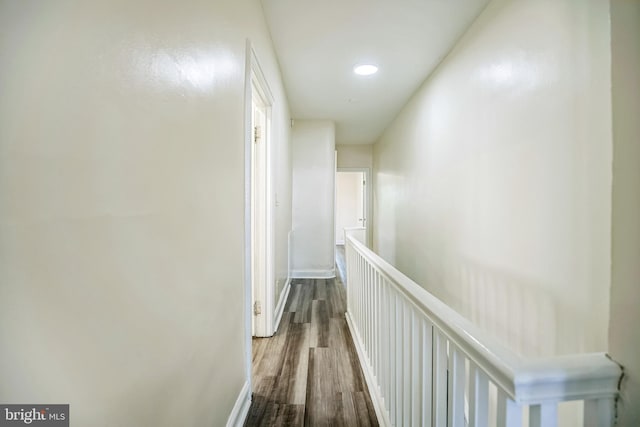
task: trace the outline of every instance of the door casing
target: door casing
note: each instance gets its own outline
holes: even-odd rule
[[[274,301],[275,297],[274,268],[274,205],[273,201],[271,153],[273,145],[271,141],[271,112],[274,99],[255,52],[249,40],[246,42],[245,88],[245,229],[244,286],[245,301],[244,305],[245,317],[245,367],[248,377],[251,378],[251,336],[271,336],[274,332]],[[262,280],[257,280],[254,259],[259,253],[254,246],[256,227],[254,219],[255,210],[254,201],[254,185],[256,181],[254,164],[255,160],[253,118],[253,108],[256,97],[264,104],[265,114],[265,128],[262,132],[263,140],[264,168],[260,172],[264,194],[264,219],[263,239],[264,243]],[[254,316],[254,298],[260,300],[261,315]]]
[[[366,183],[365,192],[365,215],[366,241],[365,246],[370,247],[372,240],[371,231],[372,233],[371,221],[372,215],[372,192],[371,169],[366,167],[356,168],[348,167],[350,168],[336,168],[336,174],[340,172],[359,172],[364,173]],[[334,218],[334,224],[337,217],[337,209]],[[337,182],[337,177],[335,181]],[[337,195],[337,188],[336,193]]]

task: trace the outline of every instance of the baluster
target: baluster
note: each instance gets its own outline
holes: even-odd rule
[[[389,368],[389,395],[390,420],[395,420],[396,414],[396,367],[397,365],[395,348],[396,344],[396,314],[397,310],[396,301],[396,290],[390,287],[391,292],[390,295],[390,311],[389,315],[390,323],[389,347],[388,345],[390,363]]]
[[[379,314],[377,311],[377,269],[373,266],[372,277],[371,300],[371,310],[372,332],[371,339],[372,337],[371,354],[371,365],[373,366],[374,374],[377,378],[376,370],[377,372],[377,336],[379,332],[378,327],[378,320]]]
[[[382,384],[384,375],[383,371],[384,361],[384,339],[385,331],[384,302],[384,278],[380,273],[378,276],[378,316],[379,314],[378,323],[379,332],[378,335],[378,344],[377,357],[378,363],[380,367],[380,380]]]
[[[363,291],[364,283],[364,278],[362,274],[362,269],[363,259],[361,256],[358,261],[358,266],[359,286],[357,290],[357,298],[356,296],[357,306],[356,311],[357,317],[358,329],[361,335],[362,333],[362,329],[361,306],[361,296]]]
[[[447,422],[447,368],[448,364],[447,349],[447,343],[446,339],[434,325],[432,332],[433,340],[432,350],[433,352],[433,427],[445,427]]]
[[[360,255],[358,254],[355,261],[355,272],[357,283],[357,287],[354,288],[354,321],[358,323],[358,328],[360,327],[359,320],[360,322],[359,315],[359,298],[362,287],[363,286],[361,272],[361,264],[362,260]]]
[[[374,269],[370,264],[369,269],[369,274],[368,303],[367,311],[368,315],[369,333],[369,359],[370,363],[373,363],[374,343],[375,343],[374,336],[375,331],[374,326]]]
[[[349,284],[350,290],[350,297],[351,301],[350,304],[352,317],[355,323],[357,320],[357,289],[361,286],[360,279],[358,276],[357,271],[358,265],[357,267],[358,260],[356,256],[354,256],[352,269],[352,273],[353,277],[352,277],[351,281],[353,285]]]
[[[373,347],[374,341],[373,337],[374,333],[373,322],[373,290],[374,272],[373,268],[369,263],[368,284],[367,313],[368,315],[368,356],[370,364],[372,363],[373,359]]]
[[[521,407],[508,397],[504,391],[498,389],[497,414],[497,427],[517,427],[522,425],[522,412]]]
[[[361,281],[362,285],[359,294],[358,299],[359,327],[359,331],[362,339],[363,345],[363,350],[366,349],[366,336],[365,332],[366,324],[364,316],[364,297],[366,290],[366,264],[364,259],[362,259],[360,269],[361,267]]]
[[[344,284],[346,285],[349,281],[350,273],[351,253],[351,248],[349,242],[345,242],[345,258],[346,264],[345,266],[347,283]]]
[[[531,405],[529,409],[529,427],[553,427],[557,426],[557,403],[544,403],[546,404]]]
[[[378,354],[378,345],[379,323],[379,312],[377,308],[378,300],[378,271],[374,267],[372,285],[372,311],[371,309],[372,317],[372,364],[377,367],[378,361],[377,352]]]
[[[357,260],[354,255],[352,259],[352,264],[350,269],[351,273],[351,277],[349,280],[349,285],[347,289],[348,293],[348,301],[347,301],[350,313],[355,323],[356,308],[355,297],[356,299],[357,288],[360,286],[359,279],[356,272],[357,266]]]
[[[349,242],[346,242],[345,248],[346,256],[346,269],[347,283],[345,283],[346,287],[347,302],[347,311],[351,312],[351,294],[352,284],[353,280],[351,276],[352,264],[351,248]]]
[[[362,320],[362,334],[364,341],[364,346],[365,352],[368,357],[368,334],[368,325],[367,306],[368,280],[368,271],[369,267],[367,262],[368,261],[364,260],[363,269],[363,273],[364,283],[361,302]]]
[[[433,402],[432,398],[433,374],[433,327],[431,323],[426,320],[421,320],[421,341],[420,345],[421,349],[419,362],[421,363],[421,377],[422,381],[420,385],[421,390],[420,395],[421,418],[417,425],[424,426],[431,425],[432,419],[432,408]]]
[[[584,427],[609,427],[613,425],[614,415],[613,417],[614,400],[610,398],[600,398],[602,399],[584,400]]]
[[[389,296],[387,286],[388,286],[384,278],[382,278],[381,301],[380,299],[381,307],[381,318],[382,322],[381,329],[382,334],[381,339],[381,388],[386,407],[389,408],[388,379],[389,360],[388,356],[389,338],[389,315],[388,304]]]
[[[431,374],[429,370],[431,367],[431,352],[427,350],[431,340],[426,333],[427,325],[421,314],[412,307],[411,314],[412,333],[411,336],[411,425],[418,426],[429,425],[431,422],[431,417],[427,418],[425,414],[430,413],[431,399],[425,396],[426,390],[430,390],[431,382]]]
[[[361,279],[358,273],[359,255],[354,252],[353,261],[353,281],[354,285],[352,291],[351,290],[352,309],[353,319],[355,323],[357,320],[357,296],[359,289],[361,286]]]
[[[484,372],[472,363],[471,366],[469,393],[469,427],[487,427],[488,423],[488,393],[489,395],[488,379]]]
[[[422,353],[422,323],[417,312],[412,309],[411,322],[411,368],[410,372],[411,392],[411,414],[410,425],[415,426],[421,425],[420,419],[421,417],[421,385],[425,380],[422,368],[421,358],[425,356]]]
[[[450,342],[450,348],[448,374],[448,427],[465,427],[464,413],[465,379],[465,361],[463,353],[457,349],[454,344]]]
[[[370,354],[369,349],[369,338],[368,334],[369,330],[368,315],[368,304],[369,282],[369,270],[370,268],[368,262],[364,266],[364,283],[363,292],[362,307],[363,323],[363,327],[364,349],[368,359]]]
[[[403,366],[404,360],[403,356],[404,352],[403,333],[404,303],[403,298],[398,294],[400,297],[396,299],[396,328],[395,333],[396,341],[395,345],[396,357],[396,363],[395,367],[396,373],[396,405],[397,405],[395,426],[399,426],[403,425],[403,392]]]
[[[411,318],[413,310],[411,306],[403,298],[403,359],[402,368],[403,374],[402,378],[403,400],[403,423],[400,425],[410,425],[411,415],[411,379],[412,375],[411,368],[411,360],[413,344],[411,339],[412,337],[412,331]]]
[[[380,274],[376,269],[374,284],[375,284],[374,291],[374,327],[375,331],[374,338],[374,369],[378,383],[380,383],[380,343],[381,329],[380,290]]]
[[[361,329],[360,306],[360,296],[362,291],[363,283],[363,278],[361,272],[362,257],[360,255],[357,260],[357,266],[358,286],[355,290],[354,300],[355,306],[354,321],[356,322],[359,333]]]
[[[386,397],[390,410],[393,406],[393,375],[394,363],[392,358],[393,336],[394,326],[393,322],[394,314],[392,302],[394,293],[393,285],[389,282],[386,287],[388,300],[387,305],[387,337],[385,350],[387,357],[387,369],[386,373],[387,389]],[[394,419],[391,416],[390,414],[390,419]]]
[[[358,328],[361,336],[364,340],[363,319],[362,315],[363,303],[363,297],[364,289],[366,285],[365,281],[366,279],[364,273],[364,258],[361,256],[359,264],[359,270],[360,282],[361,286],[359,287],[358,298]]]
[[[372,266],[371,277],[370,304],[371,304],[369,309],[370,315],[370,321],[371,329],[370,333],[371,345],[371,351],[370,358],[371,364],[375,366],[376,340],[377,329],[376,326],[376,312],[375,308],[376,300],[376,272],[375,267]]]
[[[393,317],[394,315],[392,303],[394,290],[391,282],[388,282],[386,288],[386,294],[387,300],[386,304],[387,308],[387,328],[385,352],[386,353],[387,365],[386,375],[387,391],[386,397],[389,404],[389,408],[391,408],[392,396],[392,377],[393,361],[391,355],[393,344]]]

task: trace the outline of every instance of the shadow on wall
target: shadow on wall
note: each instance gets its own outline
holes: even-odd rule
[[[507,272],[489,268],[469,259],[464,259],[450,264],[443,282],[449,285],[443,289],[443,299],[449,302],[450,306],[484,330],[497,338],[514,351],[528,358],[549,357],[556,355],[592,351],[589,347],[593,339],[587,333],[584,320],[585,313],[580,313],[560,301],[546,290],[544,285]]]

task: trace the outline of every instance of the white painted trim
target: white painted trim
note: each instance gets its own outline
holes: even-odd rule
[[[334,161],[333,170],[334,174],[333,178],[334,178],[333,186],[334,204],[333,206],[334,210],[333,214],[332,233],[334,238],[334,242],[332,247],[333,251],[332,258],[335,266],[337,255],[336,245],[338,244],[336,237],[337,214],[338,214],[337,207],[337,159],[338,153],[334,143],[334,155],[333,159]],[[335,271],[334,274],[335,277]]]
[[[281,320],[290,290],[291,278],[288,278],[286,281],[282,291],[277,305],[275,309],[275,320],[273,326],[273,334],[275,334],[277,330]]]
[[[366,383],[374,408],[379,425],[383,427],[392,426],[389,416],[389,414],[385,407],[384,400],[380,392],[377,380],[373,372],[373,370],[365,354],[363,342],[357,330],[349,312],[346,312],[345,315],[348,327],[351,333],[359,360],[362,368]]]
[[[289,279],[292,277],[291,271],[292,261],[292,230],[289,230],[289,231],[287,235],[287,272]]]
[[[244,178],[245,182],[244,209],[244,302],[245,338],[244,336],[245,347],[245,377],[250,384],[252,372],[252,299],[251,234],[251,151],[252,138],[251,119],[252,100],[251,77],[251,52],[252,50],[250,41],[247,38],[246,43],[245,74],[245,139],[244,143],[245,171]]]
[[[603,353],[579,354],[540,359],[527,359],[512,351],[501,343],[438,299],[357,240],[352,236],[347,236],[347,266],[349,277],[349,288],[351,292],[356,292],[357,287],[365,287],[368,276],[358,277],[358,270],[349,266],[349,250],[360,256],[367,266],[377,272],[376,276],[381,278],[405,300],[415,306],[440,334],[473,364],[483,371],[490,381],[509,398],[519,405],[535,405],[574,400],[613,399],[618,395],[618,385],[622,372],[620,366]],[[353,303],[348,295],[349,308]],[[371,308],[365,305],[365,309]]]
[[[267,282],[265,292],[265,306],[263,309],[265,312],[265,326],[269,327],[274,324],[275,294],[275,256],[276,248],[274,234],[275,236],[275,204],[274,202],[275,194],[273,174],[274,168],[272,155],[274,146],[272,128],[272,114],[273,98],[267,84],[266,89],[268,93],[267,118],[267,127],[265,134],[267,137],[266,160],[266,228],[266,268]],[[274,330],[265,332],[273,334]]]
[[[312,278],[319,279],[336,278],[335,268],[328,270],[293,270],[291,274],[291,278],[312,279]]]
[[[243,426],[249,411],[251,403],[251,389],[250,384],[247,380],[244,384],[237,398],[233,408],[227,420],[226,427],[241,427]]]
[[[248,303],[250,327],[253,326],[249,339],[249,345],[251,341],[251,335],[260,336],[271,336],[274,332],[270,330],[274,323],[275,293],[274,265],[275,261],[275,241],[274,237],[275,225],[275,216],[273,178],[272,152],[273,148],[271,131],[272,123],[272,107],[275,101],[270,88],[262,70],[256,53],[248,39],[245,78],[245,90],[246,114],[246,135],[245,150],[247,150],[245,168],[249,168],[245,175],[245,202],[246,206],[245,219],[248,223],[248,243],[247,254],[249,285]],[[251,265],[251,242],[252,238],[251,219],[251,185],[252,179],[251,154],[252,148],[251,109],[254,87],[258,95],[265,104],[266,122],[265,135],[266,139],[265,156],[265,228],[265,287],[256,293],[258,298],[262,303],[262,314],[254,318],[253,313]],[[251,359],[251,347],[249,347],[249,366]]]

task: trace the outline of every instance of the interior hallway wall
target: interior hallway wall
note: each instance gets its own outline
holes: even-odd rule
[[[292,277],[335,277],[334,250],[335,162],[335,126],[333,122],[322,120],[296,120],[292,132],[293,158],[292,273]]]
[[[439,298],[522,354],[539,356],[588,351],[606,351],[610,285],[611,161],[610,33],[608,3],[599,1],[498,0],[491,2],[429,79],[423,84],[374,147],[375,220],[374,247],[378,253]]]
[[[273,122],[277,142],[276,169],[283,168],[276,177],[280,203],[277,222],[279,275],[282,271],[282,239],[289,227],[290,183],[287,103],[260,3],[253,0],[177,3],[140,0],[54,1],[0,1],[0,234],[0,403],[70,403],[72,425],[224,426],[245,381],[244,224],[244,107],[246,38],[251,39],[275,98]]]
[[[365,145],[336,145],[337,157],[337,168],[367,168],[371,169],[373,166],[373,144],[367,144]]]
[[[619,407],[620,427],[640,426],[640,334],[637,329],[640,322],[640,123],[640,37],[640,0],[611,0],[612,56],[613,152],[612,273],[609,337],[609,351],[612,357],[624,366],[625,374],[621,387],[621,397]]]

